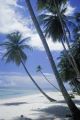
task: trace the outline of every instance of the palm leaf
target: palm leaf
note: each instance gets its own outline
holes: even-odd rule
[[[15,33],[8,34],[7,37],[7,41],[1,44],[1,45],[5,47],[6,51],[7,52],[3,55],[2,59],[4,59],[4,57],[7,63],[10,62],[17,63],[15,64],[20,65],[21,61],[21,60],[25,62],[27,59],[27,57],[24,50],[27,48],[27,49],[31,50],[31,48],[28,44],[27,46],[27,42],[25,45],[25,41],[30,39],[29,38],[29,37],[22,40],[22,38],[21,40],[22,36],[21,33],[17,32],[13,32]]]

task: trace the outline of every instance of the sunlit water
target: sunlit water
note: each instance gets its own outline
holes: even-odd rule
[[[21,96],[30,95],[38,93],[41,93],[36,89],[32,89],[32,90],[24,88],[6,88],[2,87],[4,88],[0,88],[0,99],[12,98]],[[51,91],[53,90],[47,89],[44,90],[47,91]]]

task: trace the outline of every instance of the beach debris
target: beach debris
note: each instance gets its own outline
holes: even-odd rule
[[[19,116],[22,118],[19,120],[32,120],[32,119],[24,117],[23,115]]]

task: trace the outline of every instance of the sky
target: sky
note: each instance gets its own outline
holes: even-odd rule
[[[33,49],[33,51],[29,52],[30,51],[26,51],[28,58],[27,63],[26,61],[26,66],[35,79],[35,80],[39,82],[42,86],[49,87],[48,84],[43,81],[42,76],[38,73],[36,73],[36,67],[39,65],[41,65],[43,69],[44,74],[56,85],[57,85],[56,79],[54,73],[53,75],[52,70],[49,63],[48,59],[41,41],[36,31],[32,21],[29,14],[27,7],[25,3],[25,0],[5,0],[5,2],[2,0],[0,0],[0,17],[1,15],[0,22],[0,41],[1,43],[5,41],[6,39],[6,34],[10,33],[17,30],[21,32],[23,36],[23,38],[27,37],[31,37],[31,40],[27,42],[26,40],[27,45],[28,43]],[[19,67],[12,63],[6,64],[5,65],[5,60],[2,60],[1,58],[4,53],[5,53],[5,49],[4,49],[0,47],[0,82],[0,86],[25,86],[30,87],[28,86],[33,86],[32,83],[29,78],[26,74],[25,71],[21,65]],[[61,50],[63,50],[63,48],[61,44],[57,42],[58,43],[53,43],[51,39],[47,39],[47,42],[54,58],[56,65],[57,63],[57,58],[59,55]],[[68,15],[72,14],[76,11],[79,11],[80,9],[80,1],[78,0],[70,0],[68,4],[66,15]],[[37,0],[30,0],[36,15],[38,15],[37,7],[36,4]]]

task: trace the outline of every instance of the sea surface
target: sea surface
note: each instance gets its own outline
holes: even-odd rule
[[[14,98],[17,97],[21,96],[30,95],[38,93],[41,93],[36,89],[34,89],[30,90],[32,89],[20,88],[7,88],[9,87],[5,88],[7,87],[4,87],[0,88],[0,99]],[[47,89],[44,90],[47,91],[51,91],[53,90]]]

